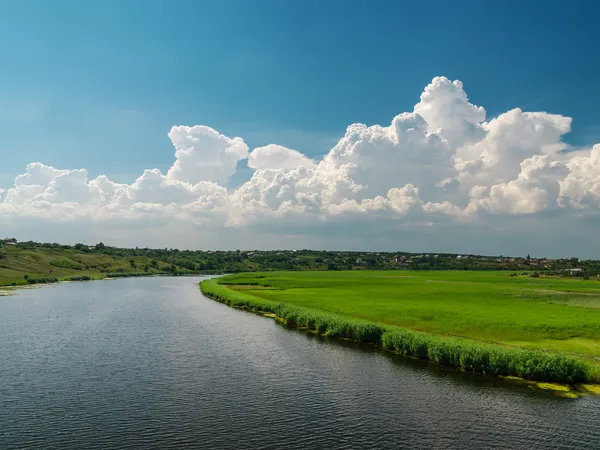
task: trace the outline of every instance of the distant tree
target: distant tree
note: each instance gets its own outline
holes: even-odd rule
[[[95,250],[103,250],[107,247],[104,246],[106,245],[101,242],[100,242],[95,245]]]
[[[85,246],[81,243],[76,243],[73,248],[76,250],[80,250]]]
[[[144,272],[147,272],[145,273],[149,272],[150,267],[149,266],[147,263],[144,267]]]
[[[29,279],[29,275],[27,274],[25,274],[24,277],[25,280],[28,280]]]
[[[530,260],[531,258],[530,254],[528,254],[526,258],[528,259],[526,260]]]

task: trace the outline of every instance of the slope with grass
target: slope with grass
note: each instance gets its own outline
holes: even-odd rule
[[[73,249],[55,248],[24,248],[17,246],[4,246],[0,255],[0,286],[31,284],[33,281],[50,282],[62,280],[75,280],[96,279],[114,276],[124,276],[138,274],[145,274],[149,275],[164,273],[171,268],[167,263],[152,263],[151,258],[136,256],[123,257],[108,255],[101,252],[87,253]]]
[[[600,356],[600,282],[577,279],[514,277],[505,272],[371,272],[283,272],[231,275],[204,283],[203,291],[211,296],[220,298],[233,305],[272,311],[285,318],[285,308],[297,309],[291,320],[318,331],[323,331],[313,317],[327,315],[338,321],[359,321],[363,331],[356,334],[349,325],[344,337],[377,342],[401,353],[424,357],[455,366],[469,366],[470,370],[492,372],[490,357],[509,359],[503,363],[496,363],[506,367],[496,373],[569,382],[569,376],[548,375],[551,371],[549,364],[583,364],[585,374],[579,380],[590,380],[598,376],[598,360]],[[559,358],[561,362],[540,361],[544,374],[530,372],[522,367],[505,370],[511,360],[531,361],[537,357]],[[460,360],[466,355],[472,353],[474,360]]]

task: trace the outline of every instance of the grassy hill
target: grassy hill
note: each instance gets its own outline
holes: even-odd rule
[[[26,248],[14,245],[5,245],[0,251],[0,286],[28,284],[37,280],[45,280],[49,281],[87,278],[92,279],[98,279],[113,276],[129,276],[141,274],[157,274],[174,272],[170,263],[166,261],[161,261],[147,256],[129,255],[113,255],[104,253],[100,251],[78,250],[71,248]],[[185,268],[177,266],[175,272],[189,272]]]

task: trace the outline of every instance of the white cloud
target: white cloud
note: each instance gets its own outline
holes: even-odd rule
[[[600,211],[600,144],[597,144],[589,151],[587,155],[575,156],[566,164],[570,172],[566,178],[561,182],[561,196],[565,197],[565,202],[570,204],[578,209],[590,209]]]
[[[476,186],[471,190],[471,202],[467,210],[475,212],[481,209],[497,214],[507,213],[512,214],[528,214],[535,213],[558,207],[558,203],[560,192],[560,180],[564,179],[569,173],[568,167],[558,161],[554,161],[547,155],[536,155],[521,162],[521,171],[516,179],[505,183],[494,184],[492,187]]]
[[[482,128],[485,132],[485,136],[476,142],[457,149],[455,158],[456,162],[456,168],[460,174],[461,183],[466,185],[474,181],[487,183],[498,182],[507,182],[517,176],[520,171],[521,163],[527,158],[537,155],[549,154],[556,159],[558,152],[567,146],[561,142],[561,136],[570,131],[571,119],[563,116],[541,112],[524,112],[517,108],[500,115],[491,121],[482,124]]]
[[[176,180],[194,184],[203,181],[210,181],[224,185],[235,171],[238,161],[248,157],[248,147],[240,137],[229,138],[206,126],[176,126],[171,129],[169,136],[176,150],[175,154],[176,160],[166,176],[172,180]]]
[[[248,166],[253,169],[284,169],[288,170],[297,168],[301,166],[307,168],[311,168],[315,166],[313,161],[298,151],[274,144],[270,144],[263,147],[258,147],[251,152],[248,158]]]
[[[472,105],[468,100],[467,95],[463,88],[462,82],[457,80],[453,82],[444,77],[435,77],[420,96],[420,102],[414,107],[414,112],[423,118],[427,124],[429,133],[437,132],[443,135],[454,148],[467,143],[476,141],[484,137],[485,133],[481,125],[485,121],[486,112],[483,107]]]
[[[561,216],[567,224],[600,214],[600,145],[570,153],[561,138],[571,130],[571,118],[544,112],[525,112],[517,108],[486,121],[485,109],[470,102],[461,82],[437,77],[426,87],[413,111],[399,114],[387,126],[354,124],[322,159],[314,161],[299,151],[272,144],[251,151],[241,137],[230,138],[207,126],[174,126],[168,134],[175,148],[174,163],[165,175],[157,169],[148,169],[129,184],[115,182],[105,175],[89,180],[86,169],[72,170],[59,169],[37,162],[30,164],[0,199],[0,222],[6,229],[22,230],[24,223],[45,223],[44,233],[57,224],[88,230],[91,237],[105,231],[105,240],[126,236],[135,244],[170,246],[175,241],[206,245],[255,247],[255,241],[274,248],[302,243],[308,247],[347,242],[358,248],[367,248],[374,242],[389,242],[389,248],[398,247],[397,236],[427,236],[421,240],[412,238],[407,245],[421,243],[431,250],[445,246],[450,235],[457,251],[467,251],[460,245],[499,238],[516,218],[539,221],[540,227],[557,227],[555,217]],[[225,187],[243,159],[254,172],[250,180],[233,190]],[[137,236],[123,230],[139,229]],[[182,231],[158,233],[169,229]]]

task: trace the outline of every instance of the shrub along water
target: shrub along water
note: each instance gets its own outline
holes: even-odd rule
[[[584,360],[552,352],[529,350],[475,342],[462,339],[440,336],[393,326],[388,326],[300,307],[292,306],[259,298],[218,284],[216,279],[201,281],[201,290],[206,296],[233,307],[258,312],[272,313],[288,325],[308,329],[325,336],[381,345],[384,349],[407,356],[429,360],[442,365],[461,368],[462,370],[496,375],[515,376],[530,380],[541,381],[551,381],[572,384],[600,381],[600,374],[597,366]]]
[[[40,284],[53,283],[57,283],[59,282],[58,278],[54,277],[45,277],[41,278],[27,278],[27,283],[30,284]]]
[[[81,275],[77,276],[73,276],[65,278],[65,281],[90,281],[92,278],[90,276],[86,275]]]
[[[141,277],[145,277],[155,275],[180,275],[179,271],[178,273],[163,272],[155,272],[151,273],[145,272],[118,272],[116,273],[108,273],[104,276],[107,278],[122,278]]]

